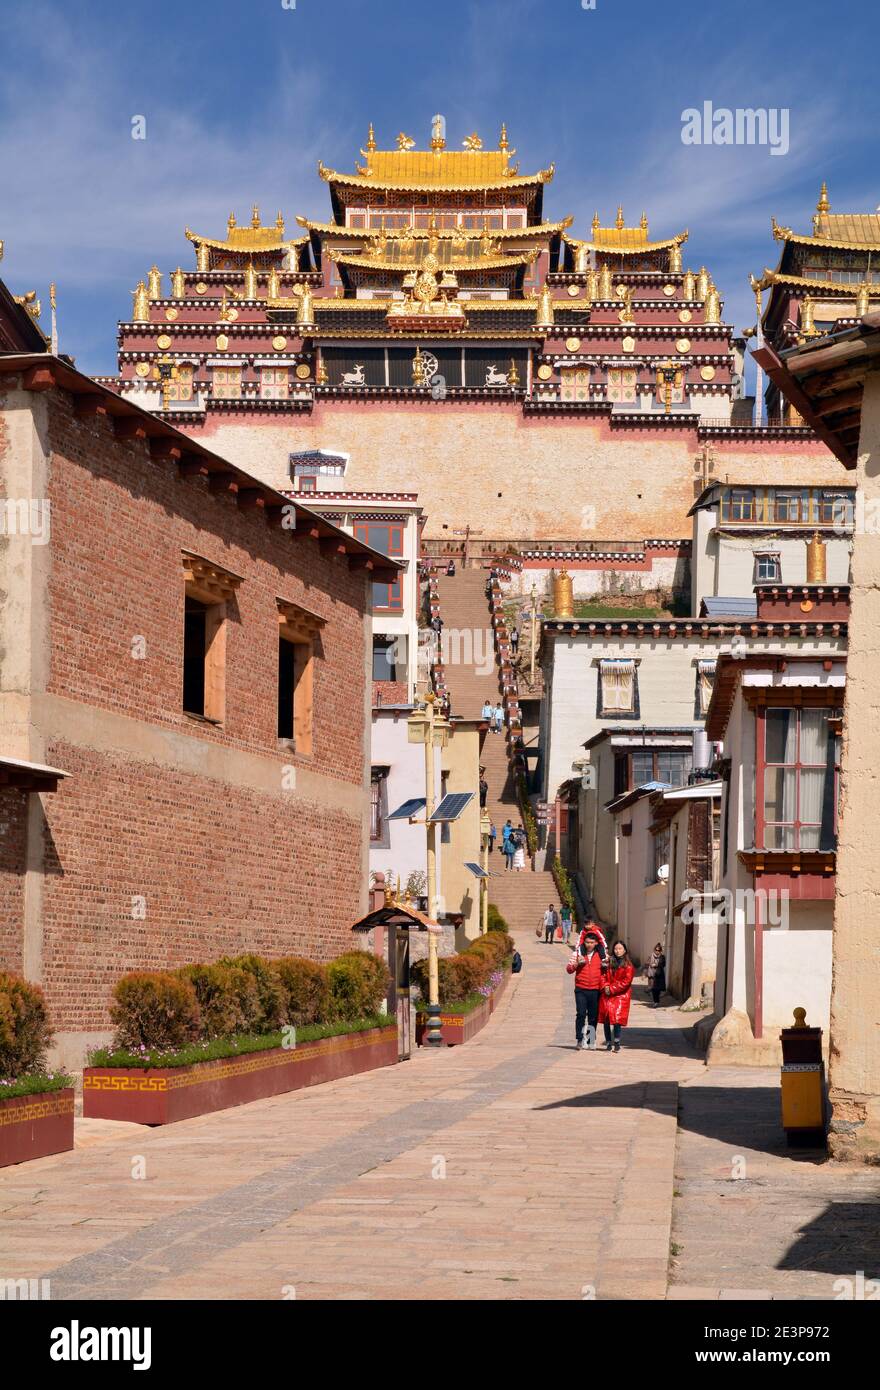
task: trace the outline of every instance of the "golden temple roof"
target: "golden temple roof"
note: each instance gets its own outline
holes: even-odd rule
[[[614,226],[604,226],[600,224],[598,212],[594,214],[592,225],[592,240],[579,240],[564,235],[564,240],[574,247],[616,254],[635,254],[667,249],[687,241],[689,234],[687,229],[668,239],[657,241],[649,241],[649,227],[647,215],[643,212],[638,226],[625,226],[622,207],[618,207]]]
[[[212,239],[193,232],[185,227],[185,236],[194,244],[243,254],[285,250],[305,243],[308,238],[289,239],[285,237],[284,219],[279,211],[274,225],[262,226],[258,208],[254,205],[249,224],[238,226],[233,212],[229,215],[226,239]]]
[[[489,243],[490,254],[484,254],[480,240],[467,242],[461,253],[457,253],[452,242],[436,243],[437,269],[444,271],[476,271],[531,264],[541,252],[537,247],[506,255],[498,254],[498,248]],[[388,240],[385,256],[352,253],[329,250],[326,256],[337,264],[380,271],[410,271],[418,269],[432,253],[427,238],[409,244]]]
[[[813,221],[813,231],[808,235],[796,233],[791,228],[777,224],[774,216],[771,221],[774,238],[779,241],[831,247],[844,250],[867,251],[880,251],[880,212],[831,214],[826,183],[823,182]]]
[[[469,149],[458,151],[439,149],[420,151],[405,148],[392,151],[373,150],[366,153],[367,164],[358,166],[356,174],[344,174],[329,168],[319,161],[318,172],[324,181],[370,189],[391,189],[452,192],[464,189],[491,189],[505,187],[524,187],[551,182],[555,171],[555,164],[532,175],[519,176],[518,165],[510,166],[508,150],[483,150]]]

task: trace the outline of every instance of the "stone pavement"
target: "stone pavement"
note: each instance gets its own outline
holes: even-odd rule
[[[677,1011],[652,1011],[636,1001],[620,1055],[574,1052],[571,979],[563,973],[566,951],[521,933],[524,973],[514,979],[486,1030],[465,1047],[421,1053],[405,1064],[159,1129],[79,1120],[76,1152],[0,1171],[0,1277],[50,1277],[52,1298],[213,1299],[661,1299],[666,1296],[676,1159],[677,1094],[689,1092],[684,1124],[721,1132],[717,1152],[690,1148],[687,1128],[678,1154],[686,1190],[675,1217],[682,1252],[673,1268],[674,1289],[704,1287],[700,1297],[715,1297],[722,1287],[766,1288],[768,1276],[758,1261],[730,1271],[720,1267],[735,1243],[733,1232],[717,1233],[725,1212],[713,1188],[709,1205],[699,1184],[715,1183],[734,1139],[740,1152],[752,1078],[742,1072],[721,1101],[730,1125],[702,1110],[698,1089],[708,1081],[716,1108],[718,1083],[686,1045]],[[767,1159],[782,1175],[806,1169],[780,1154]],[[761,1205],[734,1227],[761,1226]],[[146,1164],[144,1180],[131,1176],[139,1157]]]

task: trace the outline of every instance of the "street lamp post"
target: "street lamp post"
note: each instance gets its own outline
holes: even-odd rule
[[[481,934],[485,935],[488,931],[489,873],[489,848],[491,823],[487,809],[482,809],[480,821],[481,841],[481,867],[487,876],[480,880],[481,914]]]
[[[434,807],[434,747],[444,747],[448,741],[450,725],[437,711],[435,693],[429,692],[423,698],[423,707],[415,712],[408,721],[409,742],[423,743],[425,748],[425,779],[426,801],[425,813],[426,835],[428,915],[437,922],[437,825],[430,820]],[[426,1043],[436,1046],[442,1045],[439,998],[439,977],[437,939],[439,929],[428,928],[428,981],[429,997],[427,1011]]]

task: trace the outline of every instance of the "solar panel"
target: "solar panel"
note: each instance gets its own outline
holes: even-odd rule
[[[388,820],[409,819],[415,816],[426,807],[426,800],[423,798],[414,798],[403,803],[400,807],[387,817]]]
[[[470,861],[465,861],[464,867],[470,871],[477,879],[487,879],[491,876],[479,865]]]
[[[470,792],[463,793],[451,793],[444,796],[428,820],[433,823],[454,821],[458,819],[467,805],[473,798],[476,793]]]

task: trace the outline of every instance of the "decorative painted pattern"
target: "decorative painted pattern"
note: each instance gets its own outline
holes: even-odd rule
[[[179,1074],[140,1078],[129,1075],[116,1075],[108,1071],[84,1076],[83,1089],[122,1092],[165,1092],[250,1074],[276,1067],[305,1062],[314,1058],[382,1044],[397,1036],[396,1025],[364,1034],[353,1034],[320,1040],[290,1049],[273,1049],[236,1058],[222,1059],[215,1062],[196,1064],[191,1068],[181,1069]]]
[[[13,1125],[61,1115],[72,1114],[74,1107],[73,1095],[60,1097],[56,1096],[41,1100],[36,1100],[29,1104],[21,1106],[14,1106],[10,1104],[0,1105],[0,1126]]]

